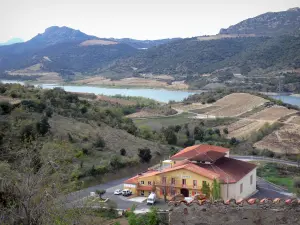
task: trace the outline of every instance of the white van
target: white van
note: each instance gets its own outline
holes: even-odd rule
[[[154,204],[156,201],[156,195],[153,191],[148,197],[147,200],[147,204],[151,204],[154,205]]]
[[[132,193],[129,189],[125,189],[122,191],[122,195],[125,196],[130,196]]]

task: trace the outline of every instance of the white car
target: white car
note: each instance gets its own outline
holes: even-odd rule
[[[114,195],[121,195],[122,194],[122,190],[118,189],[114,191]]]

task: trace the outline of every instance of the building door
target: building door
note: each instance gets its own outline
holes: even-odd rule
[[[181,189],[181,194],[185,197],[189,197],[189,190],[184,188]]]

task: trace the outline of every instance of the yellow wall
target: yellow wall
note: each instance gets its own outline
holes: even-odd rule
[[[184,169],[180,169],[178,170],[172,171],[157,175],[144,177],[140,177],[138,178],[139,184],[139,186],[151,186],[153,185],[153,181],[155,181],[156,185],[156,193],[159,198],[163,198],[165,196],[161,193],[161,189],[164,187],[158,185],[162,183],[162,178],[166,176],[166,186],[171,187],[171,178],[175,178],[175,188],[174,186],[172,190],[174,190],[176,194],[180,194],[182,187],[182,179],[186,179],[186,186],[185,188],[189,190],[189,196],[193,196],[198,190],[198,193],[201,192],[202,182],[205,181],[212,187],[212,183],[213,181],[208,178],[205,177],[190,171]],[[195,190],[193,187],[193,180],[197,180],[197,187]],[[149,195],[148,191],[144,191],[144,196],[148,196]],[[168,192],[169,198],[171,197],[170,190],[170,189],[166,192]],[[141,195],[141,191],[138,191],[137,195]],[[151,181],[151,185],[148,185],[148,181]],[[141,184],[141,181],[144,181],[144,184]]]

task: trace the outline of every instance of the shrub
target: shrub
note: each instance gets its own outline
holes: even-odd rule
[[[52,117],[53,112],[52,108],[48,107],[45,109],[45,115],[50,118]]]
[[[102,137],[98,136],[96,142],[95,140],[94,146],[98,148],[104,148],[106,144],[105,143],[104,139]]]
[[[121,150],[120,148],[120,155],[125,156],[126,156],[126,151],[123,147]]]
[[[51,127],[50,126],[48,122],[48,117],[43,117],[36,125],[38,133],[42,135],[43,136],[48,132]]]
[[[11,112],[12,108],[11,104],[8,102],[0,102],[0,115],[10,114],[9,113]]]
[[[96,194],[98,194],[100,198],[101,200],[102,198],[102,194],[103,196],[106,192],[107,191],[103,189],[101,190],[96,190]]]
[[[273,158],[275,155],[275,153],[267,149],[263,149],[260,153],[261,156],[264,156]]]
[[[110,161],[110,165],[114,171],[115,170],[116,170],[120,168],[124,167],[124,164],[122,163],[120,158],[118,157],[120,156],[115,155],[113,156],[112,157]]]
[[[139,156],[142,163],[146,162],[146,163],[150,162],[150,161],[152,157],[151,152],[149,148],[141,148],[143,149],[138,149],[139,152],[138,155]]]
[[[223,131],[223,133],[227,135],[229,133],[228,128],[224,128]]]

